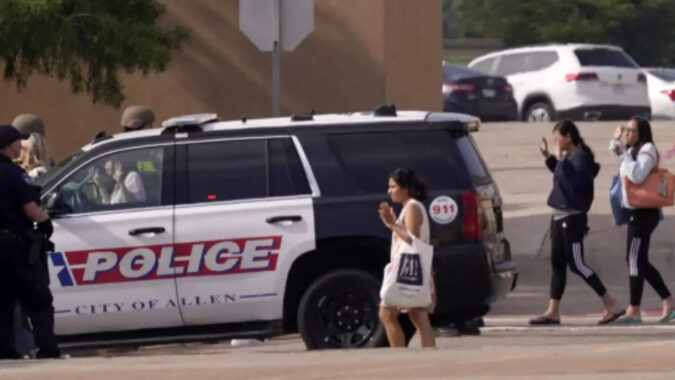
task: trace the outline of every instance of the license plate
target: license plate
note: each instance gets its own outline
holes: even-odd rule
[[[483,96],[487,98],[491,98],[496,96],[496,91],[493,89],[483,89],[482,92]]]

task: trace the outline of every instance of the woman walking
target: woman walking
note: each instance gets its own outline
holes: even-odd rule
[[[556,325],[560,323],[560,304],[566,284],[567,266],[590,286],[602,300],[604,312],[598,324],[607,324],[619,318],[624,312],[616,307],[618,302],[608,293],[599,277],[584,261],[583,239],[587,232],[587,213],[591,206],[594,195],[594,180],[601,167],[595,162],[593,152],[584,142],[575,124],[567,119],[555,124],[553,131],[555,146],[555,155],[549,154],[547,140],[542,137],[540,152],[546,159],[545,163],[554,176],[554,185],[547,202],[553,212],[551,224],[551,259],[552,273],[549,305],[545,313],[528,321],[532,325]]]
[[[398,218],[391,206],[384,202],[380,204],[379,211],[380,218],[386,227],[392,230],[392,240],[391,253],[392,257],[402,243],[412,244],[411,234],[428,244],[430,239],[430,231],[428,218],[425,207],[421,202],[426,198],[426,187],[419,181],[414,172],[409,170],[398,169],[390,175],[388,186],[388,193],[392,202],[403,204],[403,208]],[[429,318],[429,312],[427,308],[413,308],[403,309],[393,305],[380,304],[379,316],[384,326],[391,347],[404,347],[406,343],[404,333],[398,321],[398,317],[401,312],[406,312],[419,333],[422,347],[435,348],[435,339]]]
[[[668,323],[675,318],[671,294],[659,272],[648,260],[648,254],[651,235],[660,221],[660,209],[633,208],[629,203],[624,189],[622,189],[622,203],[623,207],[630,210],[627,232],[626,259],[629,269],[630,304],[626,310],[626,316],[616,321],[623,324],[642,323],[640,306],[645,279],[653,287],[662,300],[662,314],[659,321],[663,323]],[[617,128],[610,146],[611,152],[620,159],[619,175],[623,184],[624,178],[635,184],[641,184],[652,170],[659,164],[659,154],[654,144],[650,124],[646,119],[639,117],[632,117],[626,126]]]

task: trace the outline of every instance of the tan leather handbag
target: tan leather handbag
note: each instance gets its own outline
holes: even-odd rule
[[[628,178],[624,177],[624,185],[628,202],[633,208],[659,208],[674,205],[675,176],[666,169],[660,168],[655,157],[648,153],[644,152],[639,154],[647,154],[657,163],[652,171],[641,184],[632,183]]]

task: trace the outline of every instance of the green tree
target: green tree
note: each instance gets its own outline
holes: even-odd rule
[[[509,45],[516,45],[551,42],[574,42],[607,43],[621,46],[642,65],[675,65],[675,0],[471,0],[462,2],[460,8],[463,16],[460,20],[460,31],[468,37],[483,37],[500,38]]]
[[[19,90],[25,87],[30,76],[37,73],[68,80],[74,93],[87,92],[94,103],[101,102],[119,107],[125,98],[119,76],[123,72],[130,73],[139,71],[145,75],[151,72],[164,72],[173,52],[178,50],[188,33],[180,27],[161,27],[158,23],[166,8],[157,0],[0,0],[0,61],[4,66],[4,79],[15,82]]]
[[[458,29],[456,21],[456,10],[453,6],[453,0],[442,0],[442,25],[443,37],[444,39],[455,38],[457,37]]]

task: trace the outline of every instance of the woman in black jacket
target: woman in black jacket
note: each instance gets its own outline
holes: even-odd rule
[[[617,307],[617,301],[610,295],[597,275],[584,261],[583,239],[587,232],[587,214],[592,204],[594,193],[594,180],[601,166],[595,162],[593,152],[584,142],[575,123],[564,120],[555,125],[553,130],[555,145],[555,156],[549,153],[546,139],[542,138],[540,149],[548,168],[554,174],[554,185],[547,202],[553,212],[551,224],[551,257],[552,275],[550,287],[550,299],[548,308],[545,313],[530,320],[531,325],[560,324],[559,306],[566,284],[566,272],[567,266],[578,275],[601,297],[604,307],[604,313],[598,324],[607,324],[619,318],[624,312]]]

